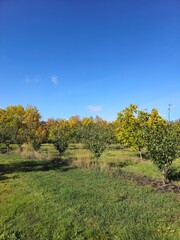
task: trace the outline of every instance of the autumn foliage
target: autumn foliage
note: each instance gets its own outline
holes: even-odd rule
[[[95,118],[91,117],[86,117],[81,119],[78,115],[73,116],[67,120],[63,119],[56,119],[51,118],[46,121],[42,121],[42,118],[37,108],[32,106],[28,106],[25,108],[20,105],[16,106],[9,106],[5,109],[0,109],[0,142],[6,145],[8,151],[11,143],[16,143],[21,150],[24,143],[28,144],[35,152],[40,148],[42,143],[53,143],[58,152],[62,155],[70,143],[83,143],[85,147],[91,151],[96,161],[111,143],[120,143],[122,147],[127,147],[139,152],[140,159],[142,159],[142,153],[145,152],[159,168],[163,173],[165,178],[167,178],[167,172],[172,162],[179,155],[180,133],[180,121],[178,120],[170,123],[160,116],[157,109],[153,109],[149,114],[146,110],[139,110],[137,105],[132,104],[117,114],[117,119],[112,122],[108,122],[97,116]]]

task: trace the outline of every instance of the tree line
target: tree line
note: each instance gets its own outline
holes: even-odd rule
[[[14,106],[9,106],[5,109],[0,109],[0,142],[6,145],[7,151],[11,143],[16,143],[21,150],[24,143],[29,144],[34,151],[39,150],[42,143],[52,143],[59,152],[61,156],[67,148],[69,143],[83,143],[85,147],[92,152],[95,160],[95,164],[98,164],[98,159],[109,144],[120,142],[121,146],[130,148],[139,152],[140,159],[142,159],[142,153],[145,152],[149,157],[158,167],[162,171],[165,182],[167,179],[167,172],[173,160],[179,156],[180,134],[180,119],[170,122],[166,120],[159,114],[157,109],[152,109],[151,113],[144,110],[139,110],[137,105],[132,104],[118,113],[115,121],[109,122],[97,116],[95,118],[91,117],[85,117],[81,119],[79,116],[71,116],[68,120],[62,119],[56,119],[50,118],[46,121],[43,121],[37,107],[29,106],[25,108],[20,105]]]

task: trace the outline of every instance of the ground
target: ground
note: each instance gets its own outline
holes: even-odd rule
[[[140,162],[135,152],[116,149],[110,149],[104,154],[100,160],[100,167],[97,169],[92,169],[89,163],[82,165],[83,160],[88,162],[90,153],[80,146],[71,145],[65,154],[63,159],[59,159],[57,154],[49,145],[44,145],[42,149],[45,152],[52,152],[46,159],[28,159],[18,153],[8,153],[0,154],[0,239],[24,239],[28,240],[39,239],[90,239],[145,240],[162,239],[176,240],[180,238],[180,202],[179,193],[167,191],[160,192],[157,185],[153,186],[151,183],[161,182],[161,175],[158,170],[151,162],[147,160]],[[179,169],[179,160],[177,159],[174,164],[175,169]],[[178,178],[173,184],[178,186]],[[77,160],[77,164],[72,162]]]

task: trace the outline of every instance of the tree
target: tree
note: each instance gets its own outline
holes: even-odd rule
[[[46,135],[46,130],[43,126],[43,124],[41,121],[41,116],[37,108],[36,107],[28,106],[25,111],[23,122],[24,126],[23,132],[27,143],[31,145],[31,146],[34,150],[38,150],[40,147],[42,142]]]
[[[19,131],[22,126],[22,124],[24,113],[24,108],[20,105],[16,106],[9,106],[4,110],[1,109],[0,112],[0,134],[1,142],[5,143],[7,148],[8,151],[10,143],[12,143],[16,142],[16,139]]]
[[[76,115],[71,117],[70,117],[68,121],[68,123],[70,127],[70,139],[71,143],[79,143],[80,141],[80,135],[81,123],[80,116]]]
[[[49,141],[53,143],[55,147],[59,152],[61,158],[62,155],[68,147],[69,140],[70,136],[70,127],[68,123],[69,122],[63,119],[61,119],[59,120],[54,122],[49,128],[49,135],[48,137]]]
[[[116,134],[117,138],[123,145],[132,147],[131,148],[131,149],[139,151],[140,159],[142,159],[142,151],[145,146],[145,129],[146,123],[149,117],[147,112],[141,110],[141,111],[137,109],[137,105],[132,104],[127,108],[125,108],[122,112],[118,113],[117,121],[117,125]]]
[[[169,180],[168,179],[168,172],[171,165],[173,161],[177,158],[179,154],[179,150],[180,138],[179,134],[172,125],[167,123],[158,113],[157,109],[153,109],[150,115],[150,117],[147,123],[147,136],[146,134],[147,140],[147,150],[148,154],[151,159],[157,166],[159,168],[163,175],[163,181],[165,185]]]
[[[87,118],[89,117],[85,117],[83,118],[82,118],[81,122],[82,126],[88,126],[93,124],[94,122],[93,118],[91,117]]]
[[[116,135],[116,130],[118,126],[117,123],[117,121],[112,121],[114,122],[109,122],[107,126],[107,129],[109,133],[109,139],[110,137],[109,142],[109,144],[118,144],[120,143],[117,138]]]
[[[109,132],[107,128],[101,124],[94,123],[87,126],[84,126],[82,130],[82,141],[85,145],[85,147],[91,151],[95,159],[95,166],[97,166],[99,157],[100,157],[107,147],[108,143],[109,145],[110,137]]]
[[[171,124],[175,132],[177,132],[178,136],[180,136],[180,119],[177,120],[173,122],[171,122]]]
[[[22,125],[18,130],[15,140],[15,142],[18,146],[20,150],[21,152],[23,148],[22,149],[23,144],[27,141],[26,140],[24,132],[24,126],[22,123]]]
[[[7,107],[7,114],[8,114],[10,118],[12,123],[13,123],[16,133],[14,142],[17,144],[18,144],[19,148],[22,149],[22,145],[25,141],[24,133],[23,129],[24,131],[23,118],[24,120],[25,109],[20,105],[16,106],[11,106]]]

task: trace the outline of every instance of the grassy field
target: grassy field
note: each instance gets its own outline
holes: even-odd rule
[[[59,160],[57,154],[50,145],[43,145],[43,152],[51,152],[52,159],[42,160],[26,159],[17,153],[4,154],[0,154],[0,240],[13,240],[18,239],[29,240],[64,239],[71,240],[78,239],[87,240],[100,239],[104,240],[108,239],[123,240],[165,240],[163,239],[175,240],[180,239],[180,203],[179,194],[172,193],[168,192],[164,193],[157,192],[156,189],[149,186],[141,186],[132,181],[120,178],[116,175],[110,174],[112,172],[84,168],[80,169],[65,164],[68,159],[81,159],[80,163],[89,159],[90,153],[80,146],[70,146],[64,156],[64,160]],[[125,172],[131,172],[142,175],[146,175],[153,178],[160,178],[161,176],[156,168],[148,161],[139,162],[135,153],[127,150],[116,150],[110,149],[101,157],[100,161],[102,166],[114,163],[115,165],[121,163]],[[179,169],[179,159],[173,165]]]

